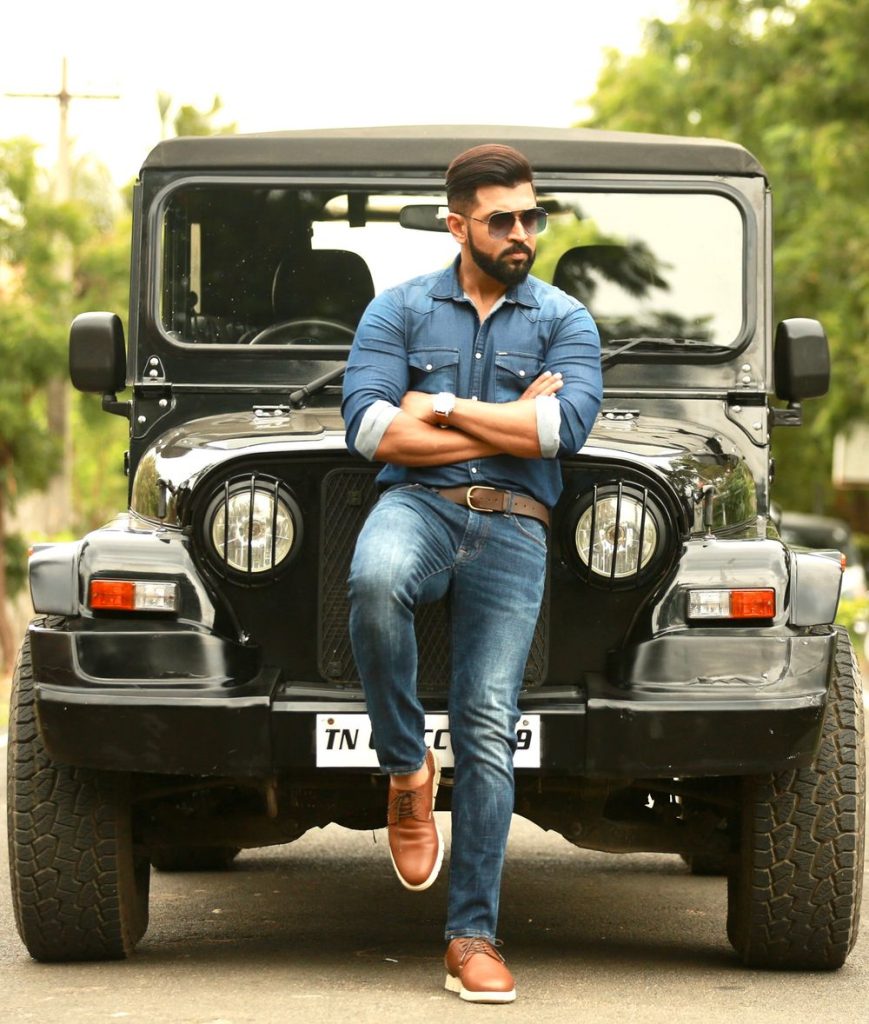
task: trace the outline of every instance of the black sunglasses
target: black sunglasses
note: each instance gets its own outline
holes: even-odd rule
[[[505,212],[497,212],[484,219],[466,215],[468,218],[487,225],[489,236],[493,239],[504,239],[509,235],[513,228],[516,219],[518,218],[526,234],[535,235],[543,232],[547,224],[547,212],[539,207],[525,210]]]

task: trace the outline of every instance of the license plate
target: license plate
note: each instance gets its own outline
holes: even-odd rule
[[[373,744],[371,724],[367,714],[346,714],[317,714],[316,719],[316,763],[318,767],[348,767],[379,768]],[[540,768],[540,714],[521,715],[517,727],[517,747],[514,757],[514,765],[519,768]],[[448,716],[444,714],[426,714],[425,719],[425,743],[437,752],[442,767],[453,767],[454,759],[450,737]]]

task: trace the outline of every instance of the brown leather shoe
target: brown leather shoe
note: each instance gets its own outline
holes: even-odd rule
[[[445,988],[460,995],[461,999],[472,1002],[505,1003],[514,1001],[516,997],[514,980],[503,958],[492,943],[483,937],[454,938],[448,946],[444,961],[447,972]]]
[[[390,780],[388,811],[388,834],[390,854],[395,871],[404,887],[413,891],[424,891],[435,881],[443,861],[443,839],[433,817],[433,812],[440,776],[440,769],[433,751],[428,749],[425,762],[429,769],[429,777],[426,783],[416,789],[408,790],[397,789]]]

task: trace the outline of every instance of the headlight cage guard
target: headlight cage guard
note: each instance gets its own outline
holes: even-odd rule
[[[672,535],[660,505],[645,484],[619,480],[595,485],[577,497],[565,519],[564,548],[574,572],[590,586],[609,590],[633,588],[646,581],[657,572]],[[613,530],[614,537],[618,538],[619,528],[624,520],[625,500],[629,498],[640,506],[640,531],[637,545],[638,553],[636,570],[617,576],[618,558],[618,544],[614,543],[611,564],[607,573],[603,574],[593,568],[595,533],[599,504],[607,498],[615,498],[616,508]],[[580,553],[576,541],[576,533],[580,518],[591,508],[588,549]],[[642,549],[648,524],[652,524],[656,534],[656,545],[646,564],[642,566]]]
[[[247,472],[224,479],[213,491],[205,503],[199,530],[200,545],[211,568],[222,578],[234,583],[252,587],[267,585],[283,574],[292,563],[301,548],[303,537],[303,521],[300,507],[282,481],[270,475],[256,472]],[[229,563],[229,515],[231,499],[247,493],[249,497],[247,540],[247,569],[238,569]],[[255,499],[258,494],[268,496],[272,503],[270,529],[271,539],[270,568],[257,571],[253,569],[254,524],[256,520]],[[280,505],[285,506],[293,524],[293,537],[290,549],[284,558],[276,565],[277,527]],[[223,556],[212,539],[213,523],[220,509],[224,511]]]

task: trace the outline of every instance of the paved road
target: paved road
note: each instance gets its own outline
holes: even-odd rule
[[[519,987],[519,1000],[511,1007],[469,1006],[442,990],[440,931],[446,891],[444,877],[423,895],[403,892],[392,874],[382,833],[355,833],[332,826],[311,832],[291,846],[242,854],[234,870],[223,874],[153,875],[150,929],[131,962],[106,964],[40,965],[31,961],[16,937],[8,891],[5,842],[0,848],[0,1020],[4,1024],[121,1022],[125,1024],[243,1024],[298,1021],[407,1024],[519,1017],[540,1024],[578,1020],[600,1024],[838,1022],[861,1024],[869,1019],[869,934],[864,934],[844,969],[834,974],[781,974],[745,971],[737,963],[725,939],[725,888],[721,879],[692,878],[677,857],[652,855],[614,856],[583,852],[518,817],[512,831],[503,897],[502,932]]]

